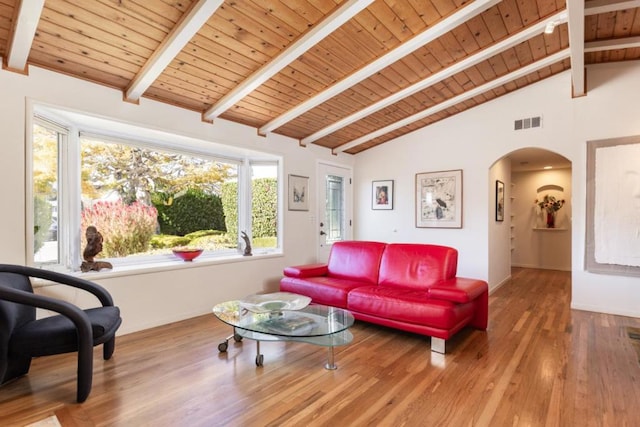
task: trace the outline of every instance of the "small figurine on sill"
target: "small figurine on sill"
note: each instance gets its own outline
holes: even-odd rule
[[[82,263],[80,268],[82,272],[99,271],[102,269],[112,269],[113,267],[111,263],[103,261],[95,261],[94,257],[103,250],[103,236],[97,229],[95,226],[87,226],[86,233],[87,244],[83,252],[84,261]]]
[[[252,256],[252,249],[250,240],[246,233],[247,232],[241,231],[241,236],[245,243],[245,247],[244,251],[243,256]]]

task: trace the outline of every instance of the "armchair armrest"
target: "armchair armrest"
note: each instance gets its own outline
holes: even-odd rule
[[[432,298],[450,301],[460,303],[467,303],[477,298],[484,293],[488,291],[488,284],[484,281],[476,279],[464,278],[457,278],[444,281],[429,288],[429,296]]]
[[[16,265],[0,264],[0,272],[6,272],[15,273],[31,277],[34,277],[81,289],[95,295],[103,306],[114,306],[112,296],[101,286],[93,282],[80,278],[48,270],[24,266]]]
[[[284,275],[288,277],[303,278],[309,277],[326,276],[328,273],[328,264],[317,263],[319,264],[311,264],[296,266],[292,266],[284,268]]]

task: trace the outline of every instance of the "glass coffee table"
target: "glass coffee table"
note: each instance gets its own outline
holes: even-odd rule
[[[244,338],[255,340],[257,344],[257,350],[255,362],[257,366],[263,366],[264,357],[260,352],[260,341],[290,341],[303,342],[328,348],[328,362],[324,365],[326,369],[332,370],[337,368],[334,359],[334,347],[348,344],[354,339],[352,334],[348,329],[354,324],[354,317],[349,311],[342,309],[323,305],[313,304],[294,310],[278,309],[253,311],[247,308],[245,301],[235,300],[221,303],[213,307],[213,314],[223,322],[233,327],[233,334],[218,345],[218,350],[226,353],[230,339],[240,342]]]

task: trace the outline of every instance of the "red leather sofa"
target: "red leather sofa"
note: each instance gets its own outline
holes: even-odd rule
[[[364,241],[341,241],[333,244],[327,264],[314,264],[286,267],[280,283],[280,290],[309,296],[316,303],[348,309],[357,319],[432,337],[430,350],[445,354],[445,342],[466,325],[486,331],[488,318],[488,284],[481,280],[456,277],[458,252],[450,247],[426,244],[387,243]]]

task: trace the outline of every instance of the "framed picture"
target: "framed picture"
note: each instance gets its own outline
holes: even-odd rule
[[[462,170],[445,171],[422,173],[416,174],[416,227],[437,228],[462,228]]]
[[[630,276],[640,276],[640,240],[639,236],[640,224],[640,169],[638,161],[640,157],[640,135],[587,142],[587,156],[586,233],[585,264],[588,271],[594,273]]]
[[[308,200],[309,196],[309,190],[308,186],[309,178],[304,176],[292,175],[288,175],[288,209],[294,211],[309,211],[309,204]]]
[[[505,196],[504,189],[504,183],[496,179],[495,192],[495,221],[504,221]]]
[[[393,192],[394,180],[385,180],[383,181],[372,181],[372,210],[393,210]]]

